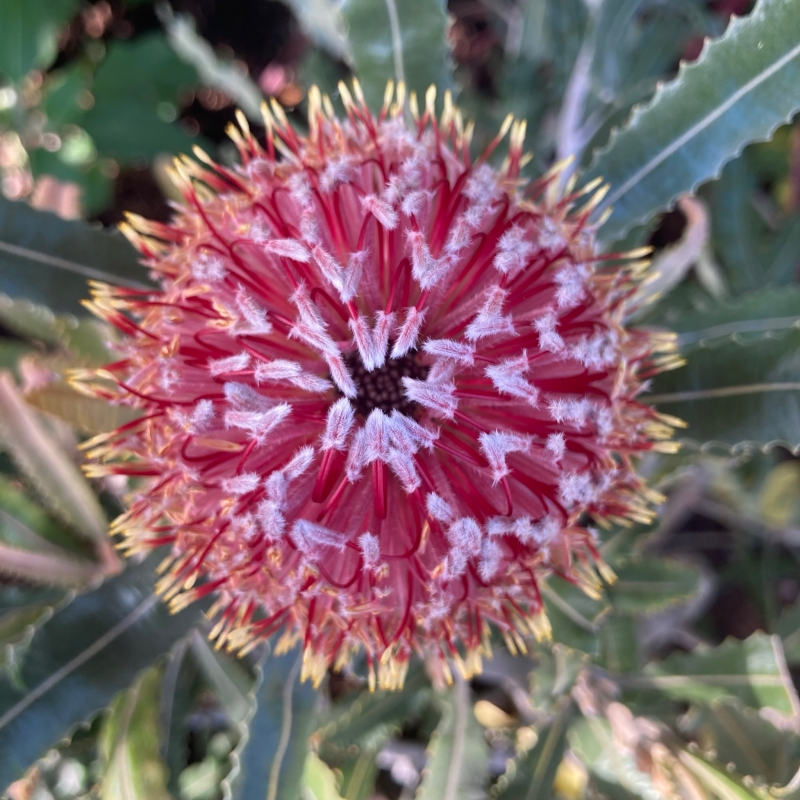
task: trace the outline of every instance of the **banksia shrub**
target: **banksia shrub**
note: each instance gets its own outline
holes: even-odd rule
[[[81,390],[139,410],[138,419],[90,442],[91,475],[128,475],[135,481],[128,511],[113,524],[128,553],[168,546],[160,592],[177,609],[213,592],[214,640],[240,652],[281,631],[280,649],[299,642],[304,651],[304,675],[318,682],[327,670],[365,650],[371,678],[384,687],[400,686],[412,652],[454,660],[468,675],[478,670],[493,625],[513,649],[524,647],[521,634],[549,635],[538,583],[552,573],[594,592],[605,569],[596,549],[596,526],[648,521],[655,495],[634,472],[634,458],[650,450],[671,451],[672,420],[638,399],[650,375],[677,363],[672,337],[625,326],[631,300],[646,271],[645,252],[599,254],[591,214],[604,193],[597,181],[575,194],[557,167],[535,183],[522,180],[524,124],[510,119],[477,160],[470,155],[471,130],[446,94],[440,113],[430,90],[423,109],[390,84],[376,119],[355,87],[355,99],[342,87],[346,115],[338,118],[327,98],[310,93],[308,135],[296,132],[278,106],[266,114],[267,142],[260,144],[245,125],[232,133],[242,165],[225,169],[198,151],[199,162],[182,158],[174,169],[185,200],[168,226],[131,216],[126,230],[160,285],[149,293],[95,284],[91,309],[123,332],[120,359],[97,372],[75,375]],[[498,169],[488,159],[508,133],[508,153]]]

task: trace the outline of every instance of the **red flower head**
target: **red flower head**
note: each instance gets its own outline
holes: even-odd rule
[[[602,191],[578,208],[580,194],[558,193],[558,170],[531,184],[520,178],[525,123],[510,120],[478,160],[469,157],[471,132],[447,94],[438,120],[431,88],[423,113],[390,85],[379,118],[373,118],[355,84],[356,100],[341,86],[347,117],[341,120],[316,89],[309,94],[309,135],[298,135],[278,106],[265,113],[268,135],[263,149],[244,123],[231,133],[243,165],[226,170],[197,150],[199,161],[178,160],[175,176],[186,200],[170,226],[131,217],[127,231],[161,284],[148,294],[96,284],[90,308],[124,332],[123,358],[100,372],[101,383],[80,383],[85,390],[143,410],[141,418],[93,442],[91,473],[141,477],[128,511],[115,524],[130,551],[171,545],[160,592],[178,608],[214,591],[215,639],[240,651],[282,629],[281,648],[302,641],[306,675],[318,682],[327,669],[363,649],[382,686],[400,686],[412,650],[454,659],[467,674],[478,669],[493,624],[513,647],[523,647],[521,633],[548,634],[537,582],[551,572],[590,588],[597,584],[595,534],[585,523],[647,521],[653,495],[634,474],[630,456],[646,450],[671,450],[671,420],[635,400],[647,377],[676,359],[672,337],[623,328],[624,308],[645,268],[639,253],[598,256],[589,219]],[[486,160],[510,128],[510,152],[499,170]]]

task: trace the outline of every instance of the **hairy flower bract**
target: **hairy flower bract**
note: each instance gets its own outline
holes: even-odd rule
[[[89,443],[92,475],[122,474],[134,479],[129,509],[113,526],[131,552],[169,546],[159,589],[176,609],[214,592],[212,638],[237,651],[278,633],[280,649],[301,642],[305,675],[317,680],[362,650],[381,687],[400,686],[412,651],[458,663],[467,675],[478,669],[493,625],[514,649],[524,646],[523,635],[549,633],[538,585],[552,573],[595,592],[601,568],[593,525],[647,521],[656,495],[636,476],[631,459],[646,450],[670,450],[673,421],[636,399],[649,375],[677,363],[672,336],[624,327],[627,306],[646,270],[645,253],[598,254],[591,216],[603,193],[596,185],[575,194],[557,168],[533,183],[520,178],[524,124],[510,120],[475,161],[470,156],[471,130],[447,96],[438,114],[432,89],[421,113],[413,96],[390,84],[381,114],[372,116],[355,84],[355,99],[341,86],[346,114],[338,118],[328,98],[309,93],[309,134],[296,133],[278,105],[266,112],[267,138],[262,146],[243,120],[231,134],[242,160],[236,169],[216,165],[203,153],[176,161],[174,177],[185,198],[169,226],[131,216],[125,228],[159,284],[149,293],[95,284],[91,309],[123,331],[120,359],[103,370],[74,376],[83,391],[140,409],[138,419]],[[507,133],[511,142],[501,167],[488,160]]]

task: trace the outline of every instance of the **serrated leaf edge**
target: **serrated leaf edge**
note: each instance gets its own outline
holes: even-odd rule
[[[612,130],[606,145],[594,151],[591,163],[584,172],[590,174],[604,154],[610,152],[622,134],[636,127],[642,115],[656,105],[662,97],[680,86],[685,77],[704,64],[712,50],[736,36],[739,29],[755,18],[763,7],[763,0],[759,0],[752,12],[746,16],[740,17],[732,15],[728,26],[722,35],[714,39],[706,37],[700,53],[696,60],[691,62],[681,60],[677,74],[671,81],[659,83],[653,96],[649,101],[634,106],[626,122]],[[664,205],[662,210],[671,209],[680,195],[686,193],[693,194],[699,185],[719,178],[725,165],[740,156],[747,144],[769,141],[780,126],[789,122],[796,112],[796,108],[773,125],[764,136],[745,141],[730,155],[722,159],[714,171],[673,195]],[[644,174],[637,177],[639,170],[633,183],[632,178],[610,192],[594,213],[598,215],[621,197],[640,180],[659,166],[680,147],[676,146]],[[628,220],[624,227],[614,233],[614,238],[620,239],[633,227],[650,219],[654,215],[649,209]],[[771,67],[769,78],[795,58],[800,57],[800,43]],[[733,94],[738,95],[746,85]],[[698,127],[696,123],[689,132]],[[601,238],[603,228],[599,230]],[[723,115],[723,110],[716,117]]]

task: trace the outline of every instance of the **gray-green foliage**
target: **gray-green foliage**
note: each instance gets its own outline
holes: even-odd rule
[[[599,174],[612,185],[605,203],[615,208],[599,235],[642,244],[677,198],[697,189],[710,232],[664,300],[641,311],[636,323],[674,330],[688,366],[656,377],[650,389],[660,409],[687,420],[690,447],[679,459],[645,459],[643,470],[670,495],[661,524],[602,533],[603,551],[618,578],[591,595],[555,574],[540,587],[554,634],[552,643],[534,644],[510,666],[502,641],[482,680],[443,688],[414,660],[403,691],[372,693],[349,671],[317,692],[300,680],[300,650],[275,657],[266,644],[252,660],[213,650],[199,606],[171,616],[153,592],[155,556],[120,567],[101,537],[108,517],[121,510],[112,484],[90,486],[66,453],[63,428],[34,411],[39,408],[89,434],[128,420],[61,383],[30,392],[25,406],[15,389],[28,358],[53,369],[104,363],[107,335],[77,321],[88,278],[140,289],[149,282],[132,248],[120,237],[0,197],[0,355],[3,407],[0,476],[0,788],[19,778],[40,757],[39,783],[55,790],[65,764],[105,798],[205,800],[367,800],[395,768],[420,800],[608,797],[612,800],[791,800],[800,796],[800,706],[790,670],[800,665],[797,569],[800,564],[800,480],[785,449],[800,447],[800,226],[797,145],[788,126],[760,145],[800,107],[800,0],[759,0],[753,14],[728,25],[699,0],[508,0],[479,4],[492,43],[484,65],[493,82],[489,92],[476,89],[469,57],[457,66],[450,46],[464,21],[441,0],[290,0],[310,42],[300,75],[318,74],[333,94],[339,69],[353,70],[373,107],[380,104],[387,79],[403,78],[421,96],[430,84],[454,90],[466,116],[476,119],[475,149],[485,146],[508,111],[528,119],[532,176],[571,154],[582,183]],[[64,25],[84,6],[70,0],[0,0],[0,132],[17,132],[31,173],[80,184],[86,212],[108,202],[110,159],[127,166],[190,148],[193,140],[176,120],[184,92],[201,83],[232,95],[257,125],[260,88],[200,36],[190,20],[159,10],[165,27],[127,41],[83,42],[76,55],[53,69]],[[722,639],[706,596],[732,587],[748,597],[740,607],[757,620],[739,638]],[[676,531],[697,539],[697,547],[669,554],[664,539]],[[715,36],[695,62],[678,66],[693,38]],[[20,102],[36,69],[43,73],[31,106]],[[62,145],[51,153],[31,133],[59,135]],[[757,451],[750,461],[706,455],[721,452]]]

